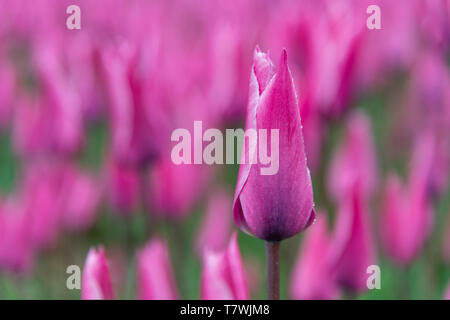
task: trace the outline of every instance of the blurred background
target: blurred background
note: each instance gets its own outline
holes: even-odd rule
[[[71,265],[83,266],[89,248],[104,245],[117,298],[132,299],[136,298],[136,251],[155,235],[167,240],[181,298],[200,298],[201,252],[206,247],[222,250],[236,228],[232,220],[232,201],[239,165],[174,165],[170,158],[170,133],[177,128],[192,129],[194,120],[203,120],[203,128],[244,128],[249,79],[254,49],[257,44],[278,65],[281,50],[285,47],[298,95],[308,161],[312,176],[316,209],[327,217],[329,231],[335,228],[339,194],[350,176],[359,176],[367,200],[370,235],[381,274],[381,289],[359,292],[356,296],[343,292],[335,298],[384,299],[442,299],[450,279],[450,33],[450,0],[348,0],[282,1],[260,0],[228,1],[173,0],[131,1],[0,0],[0,299],[78,299],[81,291],[66,289],[66,268]],[[265,243],[239,231],[239,241],[252,298],[265,298]],[[307,231],[284,242],[282,246],[281,285],[282,298],[298,298],[290,288]],[[74,3],[81,8],[81,30],[66,29],[66,8]],[[367,29],[367,6],[374,4],[381,8],[381,29]]]

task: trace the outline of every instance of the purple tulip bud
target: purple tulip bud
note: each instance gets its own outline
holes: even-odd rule
[[[296,93],[287,63],[287,55],[285,50],[282,51],[281,58],[277,73],[268,55],[255,48],[254,60],[250,78],[249,99],[247,113],[246,128],[255,130],[264,129],[273,129],[279,129],[279,171],[273,175],[262,175],[260,170],[265,165],[247,163],[241,164],[236,189],[233,210],[234,220],[240,229],[259,238],[270,241],[278,241],[292,236],[309,226],[314,219],[312,186],[310,174],[307,166],[302,133],[302,128]],[[244,144],[242,154],[243,159],[253,159],[253,150]],[[266,150],[271,150],[269,142]]]
[[[101,247],[97,250],[93,248],[89,250],[83,270],[82,279],[81,298],[84,300],[103,300],[114,299],[114,295],[109,270],[108,263],[105,256],[104,249]]]
[[[201,298],[205,300],[245,300],[249,298],[244,266],[242,260],[238,245],[237,234],[234,233],[228,246],[224,251],[216,252],[205,250],[203,257],[203,265],[201,289]]]
[[[290,290],[292,298],[297,299],[335,299],[338,295],[337,287],[332,275],[330,259],[330,244],[331,238],[327,229],[327,220],[325,214],[321,213],[317,215],[316,223],[305,233],[299,256],[295,265]]]
[[[175,280],[170,261],[168,246],[165,242],[159,239],[154,239],[138,252],[137,257],[138,299],[147,300],[173,300],[178,299],[178,295]]]

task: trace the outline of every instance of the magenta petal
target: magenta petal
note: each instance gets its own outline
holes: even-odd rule
[[[109,267],[104,253],[104,249],[101,247],[97,250],[91,248],[88,254],[83,270],[82,281],[81,298],[85,300],[93,300],[114,299],[114,295],[111,282]]]
[[[336,228],[332,243],[332,249],[330,249],[330,263],[334,264],[333,271],[335,272],[336,280],[343,287],[354,292],[360,292],[366,289],[367,272],[367,268],[371,265],[375,263],[375,250],[371,230],[368,208],[358,184],[354,185],[353,192],[344,199],[342,199],[340,204],[336,224]]]
[[[295,265],[290,287],[291,296],[295,299],[332,299],[337,298],[338,293],[336,284],[332,276],[332,266],[328,258],[329,251],[331,247],[331,238],[327,229],[327,221],[325,213],[318,216],[318,220],[314,227],[306,231],[299,255]]]
[[[203,265],[201,289],[201,298],[207,300],[217,299],[222,300],[244,300],[248,299],[248,290],[244,267],[238,245],[236,232],[232,237],[227,249],[223,251],[214,252],[206,250],[203,257]]]
[[[173,300],[178,298],[178,294],[176,289],[175,280],[171,266],[168,249],[167,245],[162,240],[154,239],[138,252],[137,263],[137,273],[138,279],[137,283],[138,287],[138,298],[146,300]]]
[[[223,250],[229,242],[232,226],[232,220],[229,214],[232,204],[232,199],[227,192],[221,190],[213,193],[208,202],[203,221],[197,233],[195,246],[197,253],[201,256],[204,250],[207,249],[218,251]]]

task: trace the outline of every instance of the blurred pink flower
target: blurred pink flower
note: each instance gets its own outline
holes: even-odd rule
[[[376,263],[376,255],[372,233],[369,213],[366,199],[362,196],[363,190],[356,181],[351,192],[338,203],[338,211],[330,250],[332,269],[336,280],[339,285],[352,292],[358,293],[367,289],[366,283],[367,277],[367,268]]]
[[[159,239],[153,239],[142,249],[137,253],[137,273],[138,299],[149,300],[171,300],[178,299],[179,296],[177,290],[174,276],[171,265],[167,243]]]
[[[150,94],[154,94],[151,80],[158,74],[156,70],[149,69],[144,72],[139,68],[146,67],[154,67],[146,65],[141,66],[140,53],[131,45],[124,43],[116,50],[106,48],[101,54],[101,62],[102,78],[105,84],[105,90],[108,102],[109,113],[111,124],[111,144],[112,154],[121,162],[129,164],[142,166],[155,159],[158,155],[162,148],[162,142],[166,137],[167,129],[165,116],[162,109],[157,101],[153,100]]]
[[[400,119],[402,124],[407,126],[407,135],[416,135],[423,130],[446,131],[450,122],[450,74],[446,64],[445,56],[437,50],[429,49],[424,49],[417,57],[416,61],[412,66],[411,76],[408,82],[401,112],[404,118]]]
[[[60,172],[60,168],[57,164],[49,162],[45,163],[38,163],[31,165],[27,168],[24,176],[21,182],[20,193],[20,199],[25,207],[27,218],[29,221],[29,231],[33,245],[37,248],[48,248],[54,245],[57,238],[62,233],[63,223],[63,218],[62,214],[63,204],[63,198],[61,197]]]
[[[62,191],[64,199],[63,210],[63,218],[65,227],[72,230],[84,230],[90,227],[94,222],[102,195],[102,187],[97,183],[96,178],[87,172],[84,172],[73,167],[67,167],[63,173]]]
[[[412,200],[396,175],[390,175],[386,183],[382,210],[380,227],[381,239],[385,247],[386,251],[395,262],[401,265],[405,265],[409,263],[416,257],[423,245],[424,241],[425,230],[427,230],[427,226],[423,224],[422,216],[427,213],[422,212],[423,207],[417,210],[411,207]]]
[[[422,226],[422,232],[421,237],[426,237],[430,234],[434,221],[432,201],[433,190],[432,185],[433,174],[436,146],[432,135],[428,132],[424,132],[416,139],[412,154],[412,158],[409,167],[408,190],[409,196],[410,210],[412,210]]]
[[[106,191],[108,200],[114,212],[122,216],[129,216],[133,214],[138,207],[140,199],[140,179],[138,171],[136,168],[123,165],[111,158],[106,164],[106,168],[105,172],[106,178]]]
[[[234,233],[228,246],[224,251],[217,252],[206,250],[203,256],[203,265],[201,285],[201,299],[208,300],[244,300],[249,299],[247,283],[244,267],[238,245],[237,234]]]
[[[29,222],[21,205],[11,199],[0,204],[0,269],[15,272],[26,272],[30,270],[32,266],[34,258],[34,251],[29,232]]]
[[[12,67],[8,63],[3,56],[0,55],[0,113],[0,130],[3,129],[9,125],[11,120],[15,95],[17,90],[16,75]]]
[[[292,298],[301,300],[306,299],[336,299],[338,296],[337,286],[332,275],[332,265],[330,261],[331,238],[328,231],[326,215],[323,213],[319,213],[314,224],[310,229],[306,231],[294,269],[290,284],[290,294]]]
[[[372,130],[369,118],[363,112],[354,112],[347,121],[344,137],[337,149],[331,161],[328,174],[328,188],[329,195],[333,200],[338,201],[352,192],[355,181],[359,181],[362,193],[361,195],[368,199],[372,197],[376,190],[378,179],[378,173],[376,153],[372,135]]]
[[[279,129],[279,157],[275,161],[279,161],[279,171],[274,175],[261,175],[260,170],[262,165],[249,163],[241,164],[236,189],[233,207],[234,220],[240,229],[259,238],[270,241],[278,241],[292,236],[309,226],[314,219],[312,185],[309,170],[307,166],[297,98],[291,75],[287,63],[287,53],[283,50],[277,74],[269,56],[256,48],[254,54],[254,60],[250,78],[249,101],[247,112],[246,129]],[[243,159],[253,159],[254,149],[244,145],[242,152]],[[269,151],[269,142],[267,147]]]
[[[354,93],[356,68],[358,59],[362,46],[363,33],[365,26],[365,21],[358,19],[360,11],[364,13],[365,9],[356,10],[358,4],[351,1],[287,1],[280,4],[279,9],[270,15],[273,19],[266,36],[269,40],[272,47],[278,49],[286,46],[294,59],[292,65],[297,87],[301,93],[302,99],[302,105],[309,105],[311,109],[325,117],[337,117],[347,108]],[[300,112],[306,128],[306,116]]]
[[[155,213],[157,216],[175,220],[185,219],[202,195],[205,190],[210,175],[208,170],[205,166],[197,165],[182,164],[178,165],[174,164],[170,158],[166,159],[164,158],[154,164],[150,173],[150,184],[149,191],[152,204],[156,210]]]
[[[51,151],[66,153],[71,153],[78,150],[81,145],[83,137],[83,118],[81,100],[73,85],[71,85],[69,80],[64,76],[63,67],[60,63],[61,52],[57,46],[50,42],[38,45],[35,52],[34,62],[37,72],[38,78],[41,82],[43,94],[42,98],[44,103],[40,106],[45,109],[46,116],[44,120],[50,133],[49,137],[51,140]]]
[[[198,253],[201,257],[205,249],[206,250],[219,251],[224,250],[226,246],[229,242],[232,228],[231,210],[233,201],[231,196],[225,191],[215,191],[209,198],[203,220],[198,232],[197,231],[196,246],[197,255]]]
[[[86,300],[105,300],[114,299],[114,294],[111,282],[109,267],[105,255],[104,250],[101,246],[98,250],[91,248],[88,253],[83,270],[82,276],[81,293],[81,299]]]
[[[373,31],[365,28],[364,38],[360,54],[356,68],[359,87],[368,88],[382,84],[386,84],[388,80],[392,79],[392,75],[401,70],[405,70],[410,66],[419,47],[419,42],[416,35],[418,17],[414,11],[415,1],[405,0],[389,1],[391,0],[379,0],[375,3],[370,0],[362,0],[354,4],[357,6],[356,12],[364,12],[369,5],[375,4],[380,7],[381,15],[381,29]],[[365,27],[367,15],[361,15],[364,20],[359,23]],[[421,11],[420,16],[425,15]],[[384,45],[379,45],[381,41]]]
[[[12,140],[15,152],[21,156],[32,157],[41,154],[50,149],[50,134],[48,126],[45,119],[48,117],[43,107],[43,102],[38,98],[32,98],[25,96],[21,96],[16,103],[15,109],[13,115]]]

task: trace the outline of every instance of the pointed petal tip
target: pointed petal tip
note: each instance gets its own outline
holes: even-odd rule
[[[281,54],[280,62],[280,66],[285,65],[287,65],[287,50],[284,48],[283,47]]]

